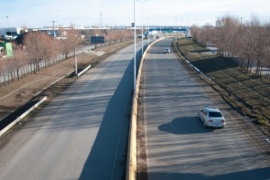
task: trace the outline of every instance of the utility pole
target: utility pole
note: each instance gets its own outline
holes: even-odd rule
[[[54,39],[56,34],[55,33],[55,25],[54,25],[56,21],[51,21],[53,24],[53,35]]]
[[[100,28],[102,28],[102,13],[100,13]]]
[[[9,19],[8,21],[9,16],[6,16],[7,20],[7,28],[9,28]]]

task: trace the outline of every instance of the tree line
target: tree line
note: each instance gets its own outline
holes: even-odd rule
[[[216,20],[216,26],[212,26],[208,24],[202,27],[194,25],[190,28],[190,31],[194,40],[204,47],[208,44],[213,44],[217,47],[217,51],[221,56],[232,59],[236,60],[239,65],[245,72],[250,73],[253,71],[256,76],[261,76],[264,69],[267,70],[267,75],[269,78],[270,58],[270,22],[262,22],[258,17],[252,16],[250,20],[246,21],[243,23],[241,18],[230,16],[224,16]]]
[[[22,39],[18,42],[13,42],[13,57],[4,58],[0,59],[0,86],[5,85],[20,79],[30,73],[31,74],[38,72],[41,68],[45,68],[68,58],[68,54],[74,51],[75,46],[83,41],[85,41],[82,37],[82,35],[87,36],[86,37],[99,35],[100,36],[104,36],[106,42],[116,42],[123,41],[133,36],[133,32],[130,30],[91,30],[83,32],[73,28],[67,29],[60,29],[58,34],[62,34],[63,39],[56,39],[52,36],[45,32],[38,31],[34,32],[28,32],[22,35]]]

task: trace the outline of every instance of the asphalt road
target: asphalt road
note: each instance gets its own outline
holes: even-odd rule
[[[133,66],[134,46],[129,46],[118,52],[96,66],[81,77],[69,88],[52,102],[33,119],[12,136],[0,150],[0,180],[39,180],[82,179],[119,180],[125,178],[126,157],[130,111],[133,92]]]
[[[240,179],[251,180],[270,179],[270,144],[266,141],[264,136],[245,119],[227,105],[224,101],[213,89],[202,82],[179,61],[174,53],[166,54],[162,53],[164,47],[170,47],[170,43],[173,39],[165,39],[155,44],[147,55],[144,62],[141,85],[139,113],[140,111],[139,121],[143,121],[146,140],[142,147],[138,149],[139,155],[138,164],[140,170],[139,179],[159,180],[208,179]],[[227,121],[226,127],[222,129],[204,128],[203,123],[197,118],[197,110],[206,106],[217,107],[221,109]],[[146,156],[143,156],[143,150],[143,146],[146,147]],[[141,168],[140,166],[146,164],[147,168]],[[146,160],[142,157],[147,157]]]

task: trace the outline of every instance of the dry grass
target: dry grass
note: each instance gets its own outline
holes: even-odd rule
[[[270,113],[269,109],[270,105],[270,82],[260,77],[257,77],[251,74],[246,74],[239,68],[237,63],[230,59],[221,57],[221,56],[212,53],[207,49],[200,46],[191,40],[182,38],[177,43],[181,53],[185,58],[189,59],[191,63],[212,79],[216,85],[212,84],[214,88],[219,91],[223,98],[232,106],[236,109],[242,114],[249,117],[255,123],[260,125],[260,127],[264,133],[270,135]]]

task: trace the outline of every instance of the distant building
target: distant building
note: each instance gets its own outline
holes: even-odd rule
[[[20,33],[21,35],[22,28],[0,28],[0,37],[5,40],[12,40],[16,38]]]

